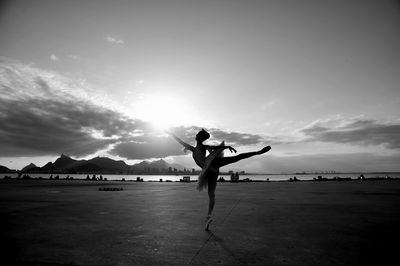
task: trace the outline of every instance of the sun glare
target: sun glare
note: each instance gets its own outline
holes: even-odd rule
[[[158,128],[163,129],[167,129],[168,127],[180,125],[186,125],[191,124],[191,119],[194,120],[197,118],[190,117],[194,115],[193,113],[193,109],[190,105],[186,100],[179,97],[167,94],[153,94],[144,96],[136,106],[136,115],[140,118],[144,120],[148,121],[152,123]]]

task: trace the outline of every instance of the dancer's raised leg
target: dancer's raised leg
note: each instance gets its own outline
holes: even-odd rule
[[[244,159],[249,158],[256,155],[260,155],[269,151],[272,148],[269,146],[267,146],[262,149],[258,151],[254,152],[252,152],[242,153],[235,156],[225,157],[215,158],[212,164],[214,166],[218,168],[237,162]]]

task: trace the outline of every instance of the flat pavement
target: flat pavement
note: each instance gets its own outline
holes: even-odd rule
[[[400,265],[398,253],[400,245],[400,180],[365,181],[218,183],[214,220],[208,233],[203,229],[208,203],[207,193],[195,191],[196,183],[122,182],[105,182],[54,180],[0,180],[1,249],[2,265],[215,265]],[[123,191],[99,191],[99,188],[123,188]]]

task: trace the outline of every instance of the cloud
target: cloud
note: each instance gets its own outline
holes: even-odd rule
[[[227,145],[236,146],[249,146],[256,145],[277,144],[282,142],[278,138],[274,138],[259,134],[254,134],[238,132],[224,130],[216,128],[204,128],[205,130],[209,132],[211,136],[208,142],[214,143],[216,144],[222,141],[226,141]],[[196,134],[203,128],[196,126],[191,127],[176,127],[171,130],[183,139],[190,142],[194,142]]]
[[[145,159],[184,155],[182,148],[174,139],[156,131],[150,123],[137,118],[129,117],[116,109],[99,104],[98,98],[87,83],[66,77],[54,72],[17,62],[0,58],[0,157],[14,157],[56,155],[63,153],[79,157],[93,154],[100,150],[108,150],[108,153],[129,159]],[[400,149],[400,125],[359,118],[348,120],[338,118],[328,121],[316,121],[300,131],[308,141],[316,141],[362,145],[382,145],[392,149]],[[377,169],[380,165],[395,169],[394,156],[381,157],[364,154],[354,155],[314,155],[275,157],[268,155],[258,160],[248,160],[234,165],[238,168],[260,170],[311,170],[317,165],[323,170],[338,170]],[[217,128],[206,128],[212,136],[206,143],[217,143],[223,140],[234,147],[253,146],[257,149],[263,146],[286,143],[280,138],[267,137],[267,135],[229,131]],[[195,145],[195,136],[201,128],[197,126],[189,127],[182,126],[171,129],[187,143]],[[371,158],[371,166],[367,163]]]
[[[110,152],[111,153],[127,159],[142,159],[161,158],[176,155],[182,155],[184,154],[182,146],[170,138],[165,137],[146,137],[146,140],[142,142],[132,141],[122,142],[117,144]]]
[[[183,147],[172,138],[165,135],[161,135],[153,134],[149,131],[142,135],[119,143],[109,152],[115,155],[130,159],[145,159],[160,158],[169,156],[184,155]],[[211,134],[211,138],[205,143],[217,145],[221,141],[225,140],[226,144],[234,147],[258,145],[257,149],[268,145],[277,144],[278,142],[261,135],[235,132],[230,132],[214,128],[209,129],[205,128]],[[202,129],[196,126],[188,127],[181,126],[170,129],[185,142],[191,145],[195,146],[195,135]]]
[[[361,153],[335,154],[320,154],[306,155],[284,156],[275,156],[272,154],[262,157],[258,160],[245,160],[231,166],[239,170],[242,169],[263,173],[293,173],[307,171],[305,172],[324,171],[351,172],[359,173],[376,172],[395,172],[400,171],[399,163],[400,159],[400,155],[381,155],[370,153]]]
[[[265,138],[266,137],[261,136],[261,135],[245,133],[233,132],[228,132],[223,130],[217,129],[210,129],[210,133],[211,132],[213,137],[220,140],[225,140],[226,143],[229,143],[233,145],[249,145],[262,144],[267,142]]]
[[[0,65],[0,147],[0,157],[23,156],[56,155],[62,153],[78,156],[88,155],[105,148],[121,139],[129,138],[131,132],[138,128],[146,128],[146,122],[129,118],[122,114],[91,102],[79,89],[82,84],[76,84],[72,81],[55,73],[14,62],[1,60]]]
[[[92,154],[100,150],[107,150],[111,153],[130,159],[137,159],[160,158],[176,155],[183,155],[182,148],[176,141],[162,133],[156,131],[150,123],[137,118],[132,118],[114,109],[109,108],[106,104],[100,105],[102,102],[86,82],[69,78],[54,72],[6,59],[0,59],[0,157],[43,156],[64,153],[74,156],[83,156]],[[225,140],[229,145],[239,146],[246,145],[259,145],[267,141],[262,135],[233,132],[229,132],[219,129],[210,129],[212,140],[219,141]],[[194,144],[195,136],[201,127],[185,127],[175,127],[173,131],[185,141]]]
[[[359,145],[382,145],[390,149],[400,149],[400,124],[390,123],[381,123],[375,120],[371,120],[359,118],[354,119],[342,120],[339,119],[327,121],[317,121],[308,126],[300,131],[302,133],[306,136],[308,141],[315,141],[339,143],[345,143]]]
[[[50,60],[54,62],[61,60],[58,58],[60,57],[55,56],[57,55],[51,54],[50,56]]]
[[[125,43],[124,40],[109,36],[107,36],[106,39],[109,43],[120,45],[123,45]]]
[[[78,60],[82,58],[80,55],[74,54],[68,54],[67,57],[68,58],[72,60]]]

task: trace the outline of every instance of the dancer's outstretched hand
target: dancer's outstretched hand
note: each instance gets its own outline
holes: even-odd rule
[[[234,147],[228,146],[228,149],[232,152],[237,153],[236,149],[232,148]]]

